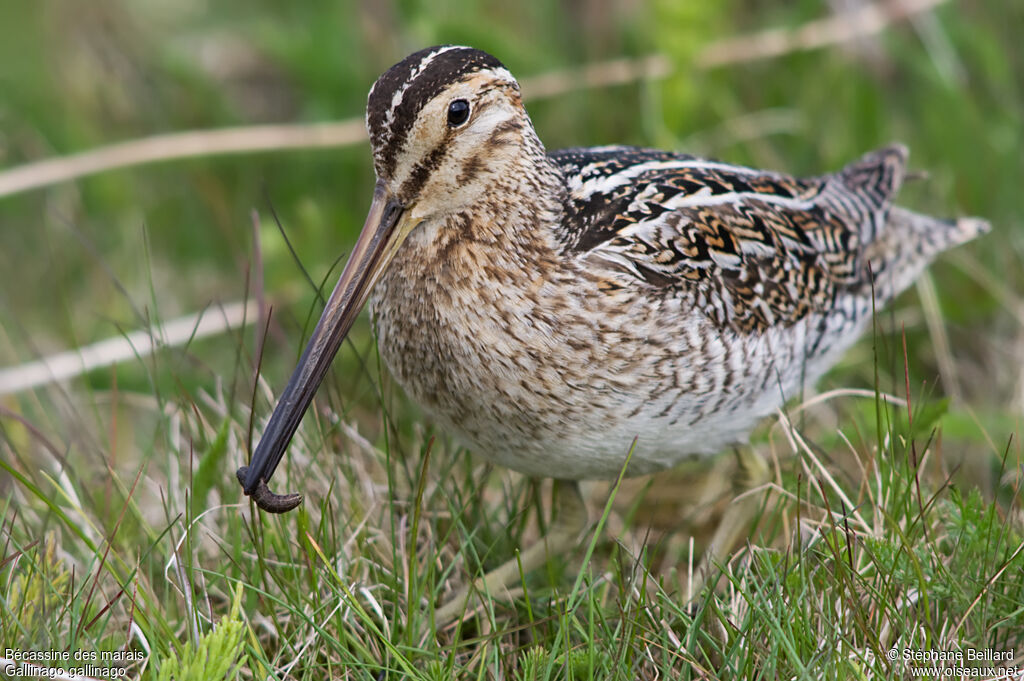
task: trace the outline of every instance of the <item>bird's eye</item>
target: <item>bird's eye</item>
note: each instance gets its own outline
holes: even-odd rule
[[[447,115],[447,122],[450,127],[458,127],[468,120],[470,109],[469,103],[464,99],[455,99],[449,105]]]

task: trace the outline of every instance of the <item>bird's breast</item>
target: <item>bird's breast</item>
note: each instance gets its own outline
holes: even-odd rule
[[[403,247],[375,289],[371,306],[380,352],[392,374],[410,396],[444,425],[460,435],[471,448],[515,468],[508,456],[529,456],[572,425],[572,421],[588,408],[595,391],[573,388],[585,382],[592,386],[596,376],[586,368],[588,354],[600,353],[600,339],[580,311],[572,289],[552,280],[552,274],[524,258],[465,243],[449,246],[431,257],[414,247]]]
[[[745,439],[756,422],[797,391],[807,368],[801,363],[810,323],[759,335],[741,335],[718,327],[684,295],[658,296],[640,287],[625,287],[612,294],[601,290],[599,278],[578,261],[507,245],[462,241],[441,246],[415,241],[404,244],[375,288],[371,304],[381,357],[408,395],[474,452],[523,473],[575,479],[616,477],[632,450],[628,473],[641,474],[665,468],[687,456],[712,454]]]

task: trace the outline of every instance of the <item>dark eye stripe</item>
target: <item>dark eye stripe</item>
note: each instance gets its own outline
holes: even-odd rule
[[[438,168],[451,147],[450,138],[448,136],[421,161],[417,164],[399,189],[398,195],[400,200],[407,201],[418,194],[432,172]]]

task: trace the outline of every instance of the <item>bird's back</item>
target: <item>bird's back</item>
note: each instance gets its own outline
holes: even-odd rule
[[[868,154],[835,173],[805,179],[677,154],[625,147],[562,150],[551,155],[566,177],[570,200],[562,238],[568,249],[591,261],[600,261],[633,277],[637,285],[695,295],[698,305],[719,324],[741,333],[791,325],[811,314],[836,312],[844,297],[873,297],[882,304],[908,286],[936,254],[987,231],[987,223],[977,219],[945,220],[923,216],[891,205],[905,175],[907,149],[894,145]]]

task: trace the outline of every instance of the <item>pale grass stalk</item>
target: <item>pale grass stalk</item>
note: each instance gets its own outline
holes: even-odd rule
[[[796,430],[784,412],[780,409],[777,416],[783,423],[784,430],[790,432],[792,441],[799,444],[799,450],[803,451],[823,478],[847,507],[847,512],[851,514],[860,526],[866,531],[869,527],[855,506],[828,470],[815,454],[811,448]],[[816,476],[808,475],[808,480],[816,480]],[[819,490],[823,495],[825,490]]]
[[[1024,326],[1024,306],[1019,295],[1009,286],[995,275],[974,256],[960,250],[953,250],[943,255],[944,260],[954,264],[969,276],[994,299],[1000,302],[1005,310],[1014,317],[1019,325]]]
[[[916,283],[916,287],[920,300],[925,320],[936,356],[941,382],[946,391],[955,404],[962,403],[962,392],[948,334],[945,327],[937,293],[932,276],[926,271],[919,278]]]
[[[358,591],[369,604],[372,611],[384,625],[384,630],[391,630],[389,625],[383,609],[379,602],[374,596],[371,590],[363,586],[358,587]]]
[[[524,100],[534,101],[559,96],[579,89],[596,89],[646,80],[664,79],[673,72],[673,65],[665,55],[656,54],[638,58],[622,58],[598,62],[580,67],[558,70],[522,79],[521,86]]]
[[[81,533],[87,537],[92,546],[99,547],[103,540],[103,534],[92,520],[88,516],[69,476],[67,468],[61,466],[55,478],[45,471],[40,474],[62,495],[66,507],[71,511],[67,516],[70,521],[77,517],[80,521],[76,526]]]
[[[137,640],[144,650],[146,654],[139,671],[141,677],[145,672],[152,654],[152,649],[145,633],[133,618],[130,625],[130,639],[133,638]],[[137,588],[138,579],[132,580]],[[133,599],[137,594],[133,590]]]
[[[222,504],[217,506],[207,509],[194,517],[190,523],[185,527],[182,534],[176,543],[164,567],[163,574],[165,581],[184,598],[190,602],[190,598],[185,592],[191,590],[179,586],[169,575],[172,569],[177,573],[182,585],[189,584],[182,573],[182,568],[178,556],[181,549],[189,535],[205,516],[226,508],[245,508],[249,504]],[[208,616],[202,612],[193,609],[196,615],[201,618],[208,624],[214,624],[213,616]],[[198,573],[198,578],[202,579],[201,569]],[[219,544],[224,545],[222,540]],[[212,613],[212,607],[209,612]],[[198,635],[198,631],[194,632]]]
[[[801,505],[811,510],[816,508],[795,495],[795,493],[777,485],[777,483],[767,483],[766,488],[767,489],[777,494],[784,499],[786,499],[795,504]]]
[[[969,80],[967,68],[959,56],[955,47],[933,13],[916,15],[910,18],[910,23],[914,28],[937,71],[950,85],[960,88],[966,88]]]
[[[178,490],[185,489],[188,485],[183,482],[181,472],[182,454],[190,449],[184,445],[183,420],[181,410],[171,403],[167,405],[167,428],[170,456],[165,457],[167,474],[166,490]],[[151,476],[145,477],[155,489],[157,499],[163,493],[160,482]],[[168,505],[181,497],[169,498]]]
[[[277,670],[280,674],[280,678],[292,678],[290,674],[294,667],[304,660],[304,656],[312,645],[319,640],[318,629],[313,629],[309,634],[305,636],[302,644],[285,666]],[[319,630],[326,629],[326,626],[337,613],[344,606],[344,601],[339,600],[331,611],[323,618]]]
[[[362,493],[364,499],[369,500],[371,505],[367,513],[375,512],[379,504],[378,500],[380,496],[377,492],[376,485],[369,470],[365,466],[362,459],[358,457],[349,457],[350,463],[353,467],[356,483]],[[346,441],[356,446],[369,461],[379,461],[381,457],[377,448],[361,434],[355,424],[339,420],[337,424],[345,435]]]
[[[186,588],[189,583],[186,577],[177,553],[180,544],[173,550],[164,570],[164,579],[175,588],[185,601],[186,614],[191,632],[192,640],[195,641],[199,639],[198,622],[196,618],[197,613],[190,589]],[[172,569],[178,580],[178,585],[167,575]]]
[[[368,535],[371,528],[368,527],[373,515],[380,506],[378,501],[372,500],[366,513],[363,517],[353,528],[348,539],[344,543],[341,547],[341,555],[346,556],[351,555],[356,545],[357,540],[363,536],[364,530]],[[342,569],[343,565],[339,564],[334,567],[339,573],[343,571]]]
[[[853,444],[841,429],[836,429],[840,439],[846,444],[860,471],[860,480],[870,481],[867,469]],[[880,499],[882,491],[881,480],[877,466],[872,466],[878,486],[877,494],[868,481],[863,485],[872,508],[878,509],[882,508]],[[871,537],[883,537],[883,529],[884,514],[873,513],[872,517],[876,524],[871,530]]]
[[[51,383],[67,380],[97,369],[108,367],[120,362],[137,360],[150,355],[161,347],[175,347],[191,341],[220,334],[228,329],[253,323],[257,316],[256,303],[239,301],[207,309],[158,324],[152,328],[137,330],[75,349],[55,354],[39,360],[0,370],[0,396],[17,393]]]
[[[358,143],[367,137],[361,119],[349,119],[339,122],[248,126],[167,133],[113,144],[86,151],[29,163],[0,173],[0,198],[116,169],[181,159],[230,154],[296,149],[341,147]]]
[[[798,405],[794,406],[790,411],[796,413],[813,406],[840,397],[862,397],[872,399],[877,397],[890,404],[902,407],[906,407],[906,399],[894,395],[869,389],[849,388],[839,388],[817,394],[806,399]]]
[[[95,391],[91,397],[91,403],[97,406],[118,407],[126,409],[131,409],[156,416],[162,413],[160,402],[156,396],[151,393],[133,392],[119,388],[117,390]]]
[[[855,10],[808,22],[795,29],[773,29],[721,41],[711,45],[699,55],[696,62],[699,67],[708,68],[783,56],[795,52],[808,51],[845,43],[880,33],[894,23],[925,12],[942,4],[947,0],[893,0],[889,2],[866,4]]]
[[[691,534],[688,541],[687,568],[687,581],[686,602],[691,602],[694,595],[692,589],[694,582],[694,569],[695,541],[693,535]]]
[[[206,407],[210,410],[212,416],[225,419],[233,418],[229,411],[228,406],[225,402],[223,392],[223,382],[221,376],[215,378],[215,387],[216,397],[205,390],[200,389],[197,394],[198,400]],[[199,424],[207,430],[205,434],[216,438],[216,430],[212,424],[204,416],[200,416],[201,420]],[[229,443],[229,447],[238,445],[234,440],[236,433],[235,429],[229,430],[229,436],[233,441]]]
[[[982,597],[1003,574],[1021,552],[1024,551],[1024,542],[1021,542],[1010,557],[1007,559],[996,573],[990,577],[952,629],[953,632],[960,631],[967,618],[975,608],[980,601]]]

